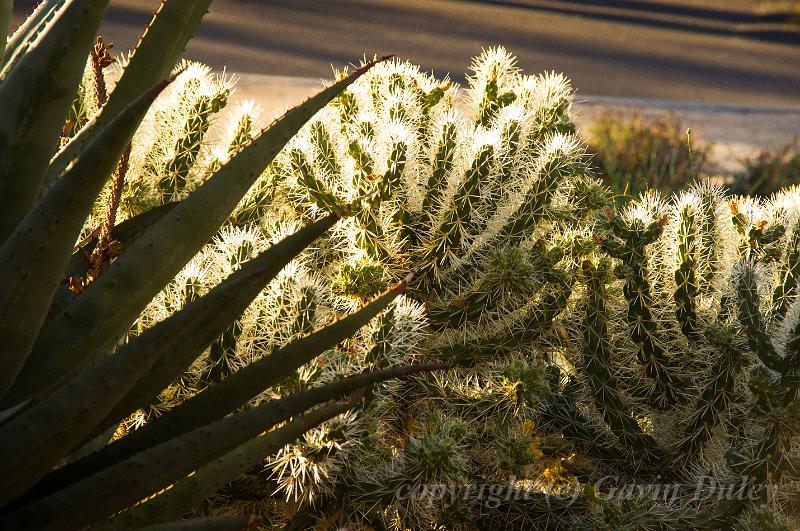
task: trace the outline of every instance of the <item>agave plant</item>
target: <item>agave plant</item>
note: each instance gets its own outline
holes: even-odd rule
[[[94,37],[109,1],[89,0],[43,1],[6,43],[0,73],[0,188],[5,196],[0,222],[0,276],[4,284],[0,322],[0,466],[4,479],[0,492],[0,525],[3,529],[131,528],[177,519],[230,480],[309,429],[352,408],[371,384],[432,367],[383,367],[249,407],[247,403],[365,325],[405,289],[407,278],[348,315],[292,338],[135,432],[117,433],[117,425],[137,410],[149,405],[230,327],[285,265],[360,204],[345,205],[279,239],[240,263],[226,278],[163,319],[129,333],[141,312],[216,233],[264,170],[302,125],[375,63],[368,64],[281,116],[267,129],[242,139],[201,178],[193,173],[210,115],[224,104],[225,90],[212,94],[186,90],[186,106],[174,110],[187,126],[168,138],[174,148],[172,160],[153,155],[140,164],[131,143],[153,103],[186,68],[170,73],[210,2],[163,1],[151,24],[119,73],[113,91],[106,92],[104,70],[111,61],[105,45]],[[149,179],[158,178],[160,198],[178,201],[140,213],[131,208],[124,223],[115,223],[127,177],[134,185],[142,175],[128,172],[148,165]],[[241,518],[197,523],[235,529],[253,522]],[[98,225],[76,249],[87,218]],[[11,2],[0,2],[0,22],[7,27]],[[195,178],[198,184],[188,194],[187,180]]]

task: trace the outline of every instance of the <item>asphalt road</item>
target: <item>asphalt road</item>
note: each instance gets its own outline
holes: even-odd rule
[[[800,108],[800,27],[784,24],[781,16],[761,17],[752,13],[749,0],[558,0],[216,0],[186,55],[237,72],[293,76],[330,77],[331,67],[358,61],[364,55],[395,53],[441,75],[449,73],[460,82],[471,58],[485,47],[502,43],[519,57],[519,65],[529,72],[557,69],[570,77],[579,94],[705,102],[720,105],[763,106]],[[102,32],[122,50],[131,45],[159,0],[112,0]],[[15,1],[15,13],[19,18],[29,11],[34,1]]]

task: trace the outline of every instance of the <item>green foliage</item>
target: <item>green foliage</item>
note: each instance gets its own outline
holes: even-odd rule
[[[686,127],[669,114],[654,118],[637,114],[627,117],[605,113],[589,129],[589,150],[595,155],[591,162],[596,166],[598,175],[618,194],[625,194],[635,197],[647,190],[653,189],[665,194],[682,189],[693,182],[705,165],[710,149],[700,144],[687,133]]]
[[[776,192],[783,188],[800,182],[800,143],[796,138],[787,144],[771,149],[764,149],[754,156],[744,160],[744,171],[734,176],[732,186],[732,191],[737,194],[767,196]]]

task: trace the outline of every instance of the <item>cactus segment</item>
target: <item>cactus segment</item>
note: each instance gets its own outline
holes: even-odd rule
[[[150,300],[207,241],[230,215],[241,198],[296,131],[312,116],[341,91],[376,64],[370,63],[288,112],[238,153],[186,199],[180,203],[136,240],[128,251],[120,257],[66,309],[43,327],[30,356],[30,372],[23,371],[18,382],[21,388],[34,392],[47,382],[58,381],[68,372],[92,357],[108,351]],[[161,266],[155,271],[150,267],[154,262]],[[126,300],[126,305],[114,304],[118,300]]]
[[[6,239],[35,202],[43,182],[49,159],[58,146],[61,129],[66,119],[75,94],[82,78],[88,52],[93,41],[109,0],[70,0],[54,17],[25,54],[0,84],[0,108],[4,109],[0,119],[0,192],[6,204],[0,213],[0,242]],[[131,100],[143,93],[147,87],[143,87]]]
[[[778,355],[766,330],[759,307],[759,297],[753,268],[751,264],[742,262],[737,285],[738,311],[738,318],[744,330],[750,348],[768,368],[781,373],[786,370],[786,362]]]
[[[341,202],[326,186],[323,182],[316,177],[312,168],[303,152],[296,148],[291,151],[291,167],[299,185],[305,190],[307,197],[307,201],[316,205],[320,210],[327,211],[334,210],[341,207]]]
[[[678,444],[676,454],[682,461],[690,461],[697,458],[703,447],[711,438],[714,430],[722,421],[722,415],[729,411],[732,403],[736,377],[741,371],[744,355],[730,327],[722,326],[715,326],[707,330],[708,339],[718,352],[718,357],[710,370],[709,379],[695,403],[693,408],[694,412],[691,417],[685,424],[684,430],[685,436]]]
[[[474,158],[449,206],[446,210],[432,238],[432,244],[423,261],[431,267],[440,267],[446,264],[449,259],[460,252],[463,238],[471,233],[472,214],[481,198],[481,187],[488,175],[494,158],[494,148],[490,145],[485,145],[480,148]]]
[[[6,353],[0,366],[0,397],[3,397],[19,374],[48,310],[84,220],[91,208],[94,199],[113,170],[153,100],[166,86],[168,82],[163,82],[138,98],[117,117],[83,152],[62,178],[61,182],[40,199],[0,248],[0,275],[10,283],[1,296],[0,333]]]
[[[513,245],[518,245],[530,234],[537,222],[546,217],[547,209],[555,192],[563,178],[580,170],[582,154],[577,151],[577,146],[565,137],[557,135],[545,141],[542,156],[537,165],[535,179],[525,195],[523,202],[500,231],[498,239],[506,241]]]
[[[676,306],[676,316],[680,324],[683,334],[692,342],[697,340],[699,326],[696,308],[698,295],[700,291],[697,276],[697,248],[698,244],[696,236],[697,229],[695,215],[688,206],[680,210],[680,223],[678,231],[678,255],[679,265],[674,274],[676,288],[674,294],[674,298]]]
[[[432,162],[433,168],[427,182],[426,193],[422,207],[423,214],[430,220],[430,210],[437,204],[446,185],[446,179],[453,166],[457,137],[457,131],[455,122],[447,122],[443,125],[441,133]]]
[[[621,243],[606,239],[601,245],[608,254],[623,261],[625,281],[623,292],[628,304],[627,317],[630,327],[630,336],[637,349],[636,356],[643,367],[645,376],[653,381],[653,398],[657,408],[666,409],[680,401],[676,391],[684,385],[675,375],[660,338],[657,322],[651,309],[653,304],[647,265],[646,246],[654,242],[663,232],[663,220],[656,221],[645,227],[639,222],[627,224],[617,217],[610,221],[616,237],[622,239]]]
[[[660,458],[658,445],[651,435],[645,433],[627,409],[618,392],[619,386],[618,381],[610,369],[612,352],[608,339],[606,300],[606,293],[602,274],[589,262],[584,262],[583,271],[587,278],[588,288],[588,299],[586,307],[583,350],[584,362],[589,385],[595,404],[602,414],[604,420],[617,438],[621,446],[634,458],[648,464],[652,464]]]
[[[772,312],[776,319],[780,320],[784,318],[792,301],[796,296],[798,292],[798,281],[800,281],[800,220],[798,220],[792,228],[787,240],[785,257],[780,266],[779,273],[778,284],[774,290],[772,299],[773,307]]]

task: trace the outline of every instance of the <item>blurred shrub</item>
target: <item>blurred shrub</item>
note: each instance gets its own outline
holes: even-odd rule
[[[634,197],[649,189],[656,189],[665,194],[685,187],[694,180],[699,170],[703,168],[708,157],[709,147],[696,145],[681,122],[669,113],[655,118],[638,114],[628,117],[606,112],[588,129],[590,150],[594,153],[593,163],[599,176],[618,194]]]
[[[736,176],[731,186],[733,192],[738,194],[767,196],[784,187],[800,182],[800,143],[796,136],[792,141],[780,147],[762,150],[759,154],[752,158],[744,159],[745,170]]]

